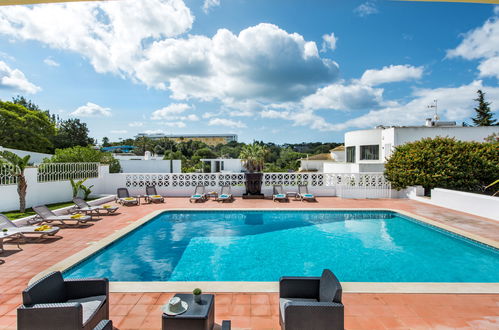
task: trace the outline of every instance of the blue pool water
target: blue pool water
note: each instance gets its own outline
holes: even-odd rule
[[[331,269],[341,281],[362,282],[499,282],[499,250],[477,243],[394,212],[379,211],[174,211],[161,214],[134,231],[98,252],[66,272],[65,277],[106,277],[113,281],[277,281],[280,276],[318,276],[325,267]]]

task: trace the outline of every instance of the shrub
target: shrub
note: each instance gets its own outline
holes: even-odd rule
[[[105,164],[109,164],[110,168],[110,173],[119,173],[121,170],[120,164],[118,160],[114,158],[112,154],[107,152],[102,152],[99,150],[94,149],[90,147],[75,146],[70,148],[60,149],[55,149],[55,155],[51,158],[43,161],[49,163],[68,163],[91,162],[97,162]]]
[[[457,141],[452,138],[438,138],[428,138],[398,146],[385,165],[385,175],[395,189],[402,189],[408,186],[422,185],[427,193],[434,187],[476,192],[484,192],[484,187],[499,177],[499,142],[485,143]]]

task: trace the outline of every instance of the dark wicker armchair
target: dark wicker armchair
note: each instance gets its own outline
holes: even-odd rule
[[[23,304],[17,309],[18,329],[23,330],[27,329],[32,330],[56,330],[94,329],[101,321],[109,318],[109,284],[107,279],[63,279],[61,272],[52,272],[34,283],[23,291]],[[103,329],[108,329],[109,325],[102,323]]]
[[[290,330],[298,330],[302,329],[313,330],[326,330],[344,329],[344,307],[341,301],[342,293],[342,289],[341,285],[336,277],[331,271],[326,269],[323,273],[321,277],[281,277],[279,285],[280,302],[279,311],[281,329]]]

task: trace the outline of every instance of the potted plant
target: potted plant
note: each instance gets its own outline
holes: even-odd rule
[[[265,156],[267,153],[267,149],[263,146],[254,142],[253,144],[247,145],[243,147],[240,154],[240,158],[241,158],[247,171],[245,174],[245,179],[246,192],[243,196],[243,198],[262,198],[264,197],[261,191],[263,173],[261,173],[264,166]]]
[[[202,290],[200,288],[196,288],[193,290],[194,300],[197,304],[201,303],[201,298]]]
[[[3,228],[2,231],[4,235],[6,235],[8,231],[8,229],[7,228]]]

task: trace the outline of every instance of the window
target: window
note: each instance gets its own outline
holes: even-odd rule
[[[360,160],[379,160],[379,145],[369,145],[367,146],[360,146]]]
[[[346,162],[349,163],[355,163],[355,146],[351,146],[353,147],[347,147],[346,150]]]

